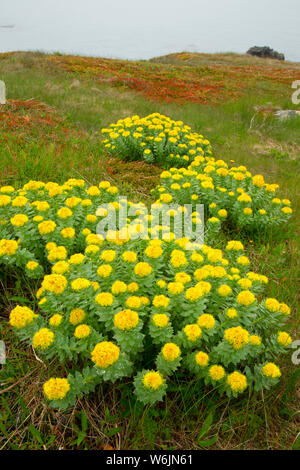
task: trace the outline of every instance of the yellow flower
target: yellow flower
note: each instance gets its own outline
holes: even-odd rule
[[[265,184],[263,175],[255,175],[254,177],[253,175],[252,181],[255,186],[260,187],[260,188],[264,186],[264,184]]]
[[[75,230],[71,227],[65,227],[67,228],[63,228],[60,232],[64,239],[65,238],[74,238],[75,234]]]
[[[101,259],[106,262],[111,262],[115,259],[116,255],[116,251],[112,250],[103,250],[100,256],[100,260]]]
[[[176,282],[180,282],[184,284],[189,283],[191,280],[191,276],[188,274],[184,272],[179,272],[175,274],[175,280]]]
[[[141,307],[142,303],[141,299],[139,297],[135,296],[130,296],[132,297],[128,297],[126,301],[126,306],[132,309],[139,309]]]
[[[195,341],[201,336],[202,332],[201,328],[196,324],[188,324],[190,325],[186,325],[183,330],[188,340],[193,342]]]
[[[65,202],[67,207],[70,208],[76,207],[81,201],[82,200],[78,197],[72,196],[74,197],[67,198]]]
[[[243,209],[243,211],[245,215],[251,215],[252,213],[253,212],[251,208],[247,207]]]
[[[47,349],[53,342],[54,340],[54,333],[50,330],[47,328],[42,328],[34,334],[33,339],[33,347],[36,348],[43,350]]]
[[[30,309],[28,307],[22,306],[17,305],[10,313],[9,321],[10,325],[16,328],[23,328],[31,324],[38,315],[34,314],[34,312]]]
[[[212,380],[217,381],[218,381],[224,378],[225,374],[225,371],[223,367],[218,365],[214,365],[209,368],[209,374]]]
[[[226,250],[241,251],[245,248],[244,247],[243,244],[239,241],[232,240],[227,243]]]
[[[71,284],[72,289],[76,291],[88,288],[91,284],[89,280],[84,278],[76,278]]]
[[[281,209],[283,213],[288,214],[290,214],[294,211],[289,207],[284,207]]]
[[[7,193],[9,194],[15,191],[14,187],[12,186],[6,185],[8,186],[3,186],[0,188],[0,192],[3,193]]]
[[[125,293],[127,290],[127,285],[122,281],[115,281],[112,285],[111,290],[114,295],[117,295],[121,293]]]
[[[238,313],[236,309],[234,308],[229,308],[226,313],[226,315],[227,317],[233,319],[231,318],[236,318],[238,315]]]
[[[69,317],[69,322],[73,325],[75,326],[79,324],[83,321],[86,316],[86,313],[80,308],[76,308],[71,311]]]
[[[26,265],[26,268],[31,271],[36,269],[39,265],[37,262],[33,261],[29,261]]]
[[[169,298],[163,295],[156,295],[153,300],[153,305],[157,308],[167,308],[169,304],[170,300]]]
[[[129,330],[136,327],[137,326],[139,321],[139,317],[137,313],[134,311],[129,309],[125,309],[115,314],[114,319],[114,326],[119,329],[124,330]]]
[[[18,248],[18,243],[14,240],[9,240],[3,239],[1,240],[0,241],[0,256],[1,256],[5,255],[10,256],[15,254]]]
[[[245,290],[249,289],[252,285],[252,281],[251,280],[246,278],[241,278],[243,279],[238,280],[237,284],[244,290]]]
[[[97,367],[106,368],[115,363],[119,359],[120,351],[119,347],[112,343],[113,342],[104,341],[97,344],[93,350],[91,354],[92,361],[96,364]]]
[[[137,256],[135,252],[131,251],[126,251],[122,253],[122,259],[127,262],[135,262],[137,260]]]
[[[245,375],[237,371],[235,371],[227,376],[227,383],[230,387],[232,391],[236,393],[239,392],[243,392],[247,387],[247,379]]]
[[[149,245],[145,250],[145,254],[150,258],[156,259],[162,255],[163,251],[161,247],[157,245]]]
[[[10,221],[13,226],[20,227],[24,226],[28,221],[29,220],[27,216],[28,215],[22,214],[16,214],[15,216],[10,219]]]
[[[74,214],[73,213],[68,207],[61,207],[57,212],[57,216],[62,219],[65,219],[70,217]]]
[[[61,294],[66,289],[68,282],[66,278],[62,275],[58,274],[51,274],[45,276],[43,281],[42,284],[42,289],[56,294]]]
[[[128,291],[132,293],[138,291],[139,289],[139,285],[135,282],[131,282],[133,283],[128,284]]]
[[[103,237],[99,234],[88,233],[87,232],[88,229],[85,229],[85,233],[87,233],[87,234],[86,237],[86,241],[87,245],[99,245],[103,244]]]
[[[225,297],[231,294],[232,292],[232,290],[230,286],[223,284],[225,285],[221,285],[218,289],[218,294],[224,297]]]
[[[69,259],[69,263],[73,265],[78,265],[82,264],[85,259],[85,256],[83,254],[79,253],[72,255]]]
[[[151,371],[147,372],[146,372],[143,378],[143,383],[145,387],[151,389],[156,390],[158,389],[163,385],[164,381],[163,377],[162,376],[159,372]]]
[[[63,316],[59,314],[55,314],[51,316],[49,320],[49,325],[53,327],[58,327],[61,323],[63,319]]]
[[[109,277],[112,271],[112,269],[111,265],[107,264],[102,264],[104,265],[99,266],[97,270],[97,273],[99,277],[101,277],[105,278]]]
[[[292,343],[292,339],[290,335],[286,332],[278,332],[277,339],[278,343],[282,345],[287,347],[288,346]]]
[[[101,306],[103,307],[110,306],[113,304],[114,299],[112,294],[108,292],[101,292],[95,297],[95,301]]]
[[[28,199],[26,197],[22,196],[17,196],[14,200],[13,198],[12,205],[14,207],[22,207],[26,205],[28,201]]]
[[[156,280],[156,284],[159,285],[157,286],[163,289],[163,287],[164,289],[166,285],[166,281],[162,280],[158,280],[157,282]]]
[[[155,326],[162,328],[167,326],[169,322],[169,319],[167,315],[165,314],[154,314],[152,318],[152,320]]]
[[[65,261],[59,261],[53,265],[51,271],[56,274],[63,274],[69,270],[69,264]]]
[[[0,195],[0,207],[3,207],[8,205],[9,203],[10,205],[11,198],[10,196],[4,195]]]
[[[88,245],[85,250],[85,253],[88,254],[94,254],[98,252],[100,248],[98,247],[100,246],[94,245]]]
[[[101,181],[99,184],[99,188],[102,189],[106,189],[110,187],[111,185],[109,181]]]
[[[222,209],[218,211],[218,215],[223,218],[227,217],[227,211],[224,209]]]
[[[59,246],[49,251],[48,257],[47,257],[50,262],[53,262],[57,260],[64,260],[67,256],[67,251],[65,247],[63,246]]]
[[[252,305],[255,301],[255,297],[253,293],[251,291],[247,290],[240,292],[237,297],[237,302],[241,305],[248,306]]]
[[[168,290],[172,295],[176,295],[182,293],[184,290],[184,284],[181,282],[172,282],[168,284]]]
[[[240,326],[236,326],[238,327],[233,327],[225,330],[224,337],[226,341],[232,345],[235,350],[241,349],[242,348],[249,343],[249,336],[250,336],[248,331]]]
[[[89,336],[91,332],[91,328],[87,325],[86,324],[82,324],[78,326],[77,326],[75,330],[74,335],[76,338],[81,339],[85,338]]]
[[[204,293],[203,289],[198,286],[199,287],[195,286],[187,289],[185,295],[186,299],[190,301],[190,302],[194,302],[198,300],[202,297],[203,297]]]
[[[249,257],[243,256],[241,256],[237,258],[237,263],[243,266],[247,266],[250,262],[248,258]]]
[[[262,367],[262,372],[266,377],[277,378],[281,376],[281,373],[279,368],[276,364],[272,363],[268,363]]]
[[[144,262],[140,262],[135,265],[134,270],[135,274],[139,277],[145,277],[151,274],[152,270],[152,268],[148,263]]]
[[[215,325],[215,319],[212,315],[208,314],[203,314],[198,317],[198,322],[197,320],[198,325],[202,328],[212,329]]]
[[[185,265],[189,263],[188,262],[186,258],[185,253],[179,250],[173,250],[171,254],[171,257],[170,262],[173,267],[177,268]]]
[[[193,252],[191,256],[191,260],[194,262],[201,263],[205,260],[204,259],[202,255],[196,252]]]
[[[287,316],[290,315],[291,310],[289,306],[287,305],[288,304],[282,303],[280,305],[280,312]]]
[[[70,389],[70,385],[67,379],[65,378],[51,378],[51,379],[44,383],[43,388],[44,393],[47,399],[50,400],[59,400],[65,398],[65,397]]]
[[[280,304],[276,299],[272,298],[267,298],[265,302],[265,308],[271,312],[276,312],[280,311]]]
[[[249,340],[251,344],[252,345],[256,346],[261,345],[262,340],[261,339],[258,335],[251,335],[249,338]]]
[[[208,354],[202,351],[200,351],[195,354],[195,360],[198,365],[202,367],[208,366],[209,358]]]
[[[46,235],[53,232],[54,231],[56,227],[56,223],[54,221],[48,220],[46,221],[44,221],[38,224],[38,229],[41,235]]]
[[[90,196],[96,196],[100,195],[100,191],[101,192],[97,186],[93,186],[89,187],[86,191],[86,193]]]
[[[161,352],[165,360],[171,362],[178,358],[180,356],[181,352],[179,347],[174,343],[166,343],[162,348]]]

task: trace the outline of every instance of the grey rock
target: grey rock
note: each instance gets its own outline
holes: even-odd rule
[[[292,110],[281,110],[276,112],[275,111],[274,115],[279,118],[278,119],[282,120],[291,118],[299,116],[300,118],[300,111]]]
[[[247,54],[263,58],[269,58],[279,60],[285,60],[285,58],[284,54],[278,52],[266,46],[261,47],[259,46],[255,46],[250,48],[247,52]]]
[[[80,81],[77,79],[76,79],[71,83],[70,88],[70,89],[79,88],[80,86]]]

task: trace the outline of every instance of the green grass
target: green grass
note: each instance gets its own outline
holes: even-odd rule
[[[291,109],[291,87],[282,84],[259,81],[252,83],[247,95],[237,100],[216,105],[180,104],[151,101],[126,87],[64,71],[47,61],[47,56],[39,53],[20,53],[0,56],[0,77],[7,86],[9,104],[0,111],[9,115],[8,123],[0,119],[0,184],[20,184],[29,179],[62,181],[70,177],[84,177],[90,184],[106,178],[117,184],[128,197],[149,202],[149,190],[158,183],[159,168],[141,163],[127,163],[109,159],[99,145],[101,127],[132,114],[144,115],[156,111],[184,121],[211,141],[215,155],[228,162],[232,160],[245,165],[254,173],[262,173],[267,181],[280,183],[281,195],[292,200],[294,213],[289,229],[273,240],[270,234],[261,234],[252,240],[243,239],[254,270],[264,273],[270,278],[266,293],[289,304],[293,311],[289,325],[292,336],[299,339],[299,320],[300,242],[299,238],[300,136],[300,119],[279,122],[268,113],[259,112],[257,107],[270,109],[271,105]],[[171,380],[169,398],[153,409],[144,408],[135,401],[125,384],[99,387],[94,394],[79,401],[73,409],[63,413],[50,409],[42,399],[41,384],[51,375],[62,374],[62,367],[54,362],[44,364],[27,348],[17,342],[7,323],[8,312],[17,301],[33,306],[35,289],[19,271],[13,271],[9,277],[0,272],[1,319],[0,334],[7,346],[8,362],[0,371],[0,449],[100,449],[108,446],[125,449],[193,449],[206,448],[229,449],[284,449],[299,448],[299,368],[292,364],[290,354],[282,363],[284,378],[279,386],[267,393],[230,401],[217,397],[214,391],[199,390],[194,382],[186,384],[180,374]],[[224,233],[216,244],[222,246],[231,234]],[[226,64],[236,64],[237,58],[226,55]],[[80,85],[74,87],[74,79],[79,79]],[[220,64],[220,56],[215,56],[215,62]],[[239,56],[238,66],[244,63]]]

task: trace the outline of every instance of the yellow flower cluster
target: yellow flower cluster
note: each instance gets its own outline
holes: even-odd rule
[[[290,312],[288,305],[272,298],[262,299],[261,291],[268,281],[265,276],[249,271],[249,260],[240,241],[230,240],[223,251],[206,245],[190,244],[187,238],[177,239],[169,226],[158,225],[143,231],[149,216],[142,204],[128,203],[137,213],[135,222],[143,236],[140,240],[133,237],[129,217],[127,227],[116,231],[108,230],[106,238],[95,233],[98,219],[107,215],[112,208],[119,210],[124,202],[114,200],[115,189],[107,181],[88,188],[83,180],[71,179],[63,184],[31,182],[20,191],[0,192],[0,210],[3,210],[15,240],[0,239],[0,263],[9,264],[23,257],[27,276],[42,270],[42,264],[50,266],[37,293],[40,313],[38,317],[30,308],[18,306],[11,311],[10,323],[22,337],[31,341],[34,348],[52,358],[59,352],[59,357],[81,359],[85,370],[100,368],[94,375],[114,380],[137,371],[141,388],[147,394],[159,397],[167,385],[166,377],[183,364],[186,369],[204,379],[206,383],[225,388],[227,393],[237,394],[247,389],[244,363],[251,369],[258,365],[265,382],[279,378],[281,374],[277,365],[265,362],[264,352],[267,346],[275,357],[292,343],[291,335],[280,329]],[[194,200],[194,187],[188,185],[194,177],[203,191],[218,191],[218,198],[209,204],[212,216],[220,220],[231,214],[234,204],[246,204],[249,209],[256,196],[243,185],[249,177],[245,169],[231,170],[220,161],[214,162],[202,156],[206,163],[202,174],[194,169],[203,164],[196,154],[191,169],[171,169],[162,173],[163,189],[168,185],[168,191],[160,191],[159,202],[173,201],[180,188]],[[70,382],[60,382],[53,378],[47,388],[45,383],[45,394],[49,400],[60,400],[67,396],[70,388],[75,387],[69,375]],[[221,182],[229,175],[236,182],[232,207],[221,207],[219,203],[225,193],[226,185]],[[251,184],[258,190],[268,191],[261,178],[251,178]],[[158,369],[138,373],[138,367],[146,367],[151,359]],[[97,209],[103,199],[111,205],[104,212]],[[66,345],[71,345],[67,352],[58,345],[65,340]],[[45,253],[45,263],[39,263],[40,253]],[[35,255],[34,246],[39,246],[39,258]],[[218,189],[212,174],[218,174]],[[273,201],[274,207],[280,208],[280,203]],[[235,368],[228,367],[229,359]],[[149,357],[149,351],[157,357]]]
[[[143,118],[136,116],[128,117],[110,125],[108,128],[103,128],[102,131],[105,137],[103,144],[106,150],[112,155],[121,155],[123,159],[127,160],[144,160],[149,163],[167,163],[170,165],[184,167],[194,160],[196,155],[206,156],[211,154],[211,147],[209,141],[203,137],[203,135],[192,132],[190,127],[186,125],[181,121],[175,121],[166,116],[156,113],[154,113]]]
[[[229,216],[238,227],[250,231],[260,228],[272,228],[286,223],[292,213],[291,202],[287,199],[281,199],[273,196],[279,186],[275,184],[266,184],[262,175],[252,175],[245,166],[235,166],[229,167],[227,163],[222,160],[217,160],[209,155],[205,155],[201,152],[196,152],[192,161],[186,169],[182,164],[180,169],[171,164],[170,170],[161,172],[161,184],[154,189],[154,194],[158,202],[165,203],[183,204],[189,199],[194,205],[200,201],[205,204],[210,214],[207,225],[212,230],[219,230],[224,220]],[[243,249],[240,242],[229,242],[226,248],[230,251],[238,251]]]
[[[64,399],[70,389],[70,385],[67,379],[63,378],[51,378],[51,379],[44,383],[43,387],[44,393],[47,399],[50,400],[60,400]]]
[[[118,346],[111,342],[104,341],[97,344],[93,350],[91,354],[91,360],[95,363],[97,367],[106,368],[115,363],[119,358],[120,354],[120,350]]]

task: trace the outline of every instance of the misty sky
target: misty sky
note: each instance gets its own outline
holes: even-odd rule
[[[244,52],[253,45],[268,45],[285,54],[287,59],[300,61],[300,0],[113,0],[0,0],[0,52],[15,50],[33,50],[56,51],[127,59],[146,58],[184,50],[204,52],[223,52],[227,51]]]

